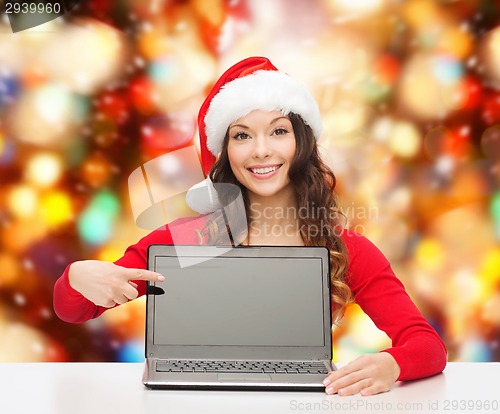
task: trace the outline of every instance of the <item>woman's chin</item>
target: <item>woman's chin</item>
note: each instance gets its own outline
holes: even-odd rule
[[[248,190],[253,196],[261,198],[269,198],[278,197],[282,196],[285,191],[289,189],[289,185],[278,185],[269,183],[269,185],[249,186],[247,188]]]

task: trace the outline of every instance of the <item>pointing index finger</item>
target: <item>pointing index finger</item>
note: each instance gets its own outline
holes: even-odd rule
[[[141,270],[135,269],[131,272],[129,281],[130,280],[141,280],[155,282],[162,282],[166,279],[165,278],[164,276],[156,272],[145,270]]]

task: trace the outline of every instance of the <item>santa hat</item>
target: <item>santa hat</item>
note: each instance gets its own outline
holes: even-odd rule
[[[316,139],[321,135],[322,123],[318,105],[305,86],[285,73],[280,71],[265,57],[250,57],[237,63],[226,71],[214,85],[200,108],[198,119],[201,158],[203,173],[207,176],[212,168],[218,155],[221,151],[225,135],[231,123],[255,110],[261,110],[268,111],[279,110],[285,115],[292,113],[298,114],[311,128]],[[214,211],[219,207],[215,191],[208,179],[194,187],[198,192],[189,191],[186,198],[187,202],[191,208],[203,214]],[[206,187],[206,191],[198,191]]]

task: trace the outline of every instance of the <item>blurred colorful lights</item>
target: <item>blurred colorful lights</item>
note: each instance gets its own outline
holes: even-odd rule
[[[496,224],[498,229],[500,229],[500,191],[499,191],[492,196],[490,207],[491,214]],[[498,235],[500,239],[500,234],[498,234]]]
[[[118,352],[118,360],[121,362],[143,362],[145,357],[144,356],[144,343],[139,341],[128,341],[123,344],[120,348]]]
[[[337,176],[340,199],[376,215],[351,214],[352,228],[362,231],[382,249],[425,314],[447,341],[451,360],[499,360],[498,335],[500,331],[500,45],[499,10],[487,7],[492,2],[348,0],[323,0],[319,2],[198,1],[173,0],[156,9],[145,1],[131,0],[113,8],[110,2],[91,1],[71,18],[50,26],[50,33],[2,37],[0,44],[0,325],[0,354],[9,360],[143,360],[144,298],[106,313],[96,322],[70,327],[51,315],[51,283],[70,261],[85,259],[115,260],[145,232],[136,227],[128,209],[127,177],[131,172],[154,160],[160,193],[187,182],[195,167],[176,160],[153,159],[191,144],[196,135],[196,113],[207,92],[223,69],[249,55],[269,56],[276,65],[307,84],[318,101],[325,127],[320,143]],[[390,345],[356,306],[349,308],[343,326],[334,332],[336,359],[345,361]],[[46,260],[33,260],[34,250],[48,252]],[[170,197],[166,207],[173,210],[182,197]]]
[[[75,218],[73,205],[67,193],[55,190],[57,191],[51,191],[41,197],[40,202],[40,208],[44,222],[48,224],[51,227],[58,227],[71,221]]]
[[[453,84],[459,81],[463,75],[464,71],[460,61],[447,56],[439,56],[434,59],[433,64],[433,72],[439,81],[444,84]]]
[[[60,157],[54,154],[48,153],[38,153],[27,162],[26,169],[26,179],[30,182],[41,187],[49,187],[54,185],[61,178],[63,171],[63,163]]]
[[[334,9],[342,13],[351,13],[355,15],[360,15],[372,13],[381,9],[385,5],[385,0],[330,0],[329,2]]]
[[[410,158],[416,155],[420,149],[421,143],[420,131],[412,124],[408,122],[397,122],[393,125],[389,141],[389,145],[393,153],[404,158]]]
[[[20,185],[15,187],[9,192],[8,197],[7,204],[10,210],[14,216],[21,218],[30,217],[34,216],[37,210],[38,206],[38,199],[39,197],[36,191],[31,187],[27,185]]]
[[[120,210],[119,202],[115,195],[108,193],[101,193],[94,196],[87,208],[81,214],[78,220],[78,227],[81,238],[87,243],[91,245],[101,245],[109,241],[112,236],[117,216]]]
[[[19,92],[20,88],[20,84],[18,80],[11,76],[2,76],[0,71],[0,110],[4,106],[8,104],[12,103],[17,96]]]

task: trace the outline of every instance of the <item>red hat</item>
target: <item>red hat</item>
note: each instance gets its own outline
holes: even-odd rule
[[[207,96],[200,109],[198,117],[202,166],[205,175],[207,176],[214,164],[216,157],[221,151],[224,137],[230,124],[254,110],[263,110],[267,111],[280,110],[286,115],[291,112],[298,114],[312,129],[317,140],[320,136],[322,128],[321,116],[317,104],[305,86],[286,74],[279,71],[266,57],[250,57],[239,62],[230,68],[220,77]]]
[[[254,110],[261,110],[268,111],[279,110],[285,115],[292,113],[300,115],[304,122],[310,126],[316,139],[320,136],[322,129],[322,123],[318,105],[305,86],[285,73],[280,71],[266,57],[250,57],[237,63],[226,71],[214,85],[200,108],[198,119],[202,168],[207,177],[222,149],[223,141],[230,124]],[[187,201],[192,209],[203,214],[215,210],[217,206],[216,199],[216,194],[212,184],[203,182],[194,187],[207,187],[210,195],[209,200],[202,200],[191,191],[187,195]]]

